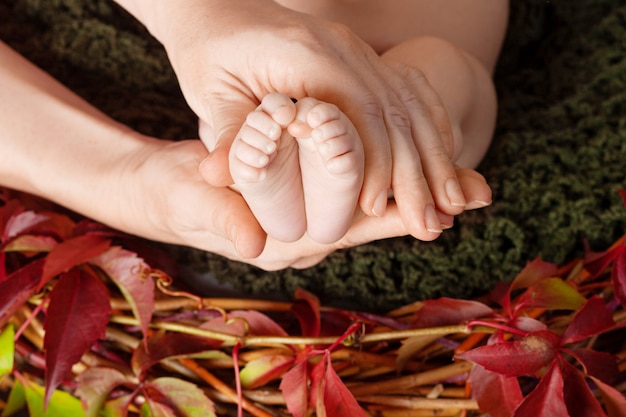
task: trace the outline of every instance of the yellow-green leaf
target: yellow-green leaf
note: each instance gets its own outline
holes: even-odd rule
[[[23,410],[26,404],[25,399],[24,390],[22,384],[16,380],[9,395],[6,406],[1,415],[1,417],[8,417],[16,413],[21,410]]]
[[[55,390],[51,397],[48,407],[44,410],[44,387],[29,381],[24,386],[24,392],[29,411],[30,417],[65,417],[69,416],[76,417],[84,417],[85,415],[80,401],[68,393],[60,390]]]
[[[14,338],[15,334],[13,326],[9,324],[0,333],[0,377],[1,377],[12,372],[14,364]]]

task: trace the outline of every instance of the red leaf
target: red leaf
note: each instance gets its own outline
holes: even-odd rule
[[[587,375],[595,377],[609,384],[612,384],[619,373],[618,365],[616,356],[606,352],[601,352],[585,348],[573,348],[566,351],[573,356],[584,368]]]
[[[149,368],[162,360],[169,358],[194,354],[221,347],[222,342],[220,341],[184,334],[168,333],[157,333],[147,339],[147,344],[141,344],[135,350],[131,359],[131,366],[140,381],[143,381],[146,372]]]
[[[272,381],[280,377],[293,366],[294,361],[294,357],[290,355],[280,354],[263,356],[249,361],[240,372],[241,383],[244,388],[251,389],[257,388],[263,386]]]
[[[506,311],[510,311],[511,293],[516,290],[523,288],[527,288],[537,281],[541,279],[555,276],[557,274],[558,268],[556,264],[545,262],[538,258],[537,258],[525,266],[512,282],[508,290],[507,294],[502,301],[502,305]]]
[[[435,300],[424,300],[423,307],[418,311],[416,320],[413,322],[413,326],[419,328],[425,328],[458,324],[468,320],[482,318],[492,314],[493,310],[484,304],[476,301],[466,300],[460,300],[448,298],[442,298]]]
[[[488,370],[506,376],[517,376],[532,375],[542,368],[549,365],[557,356],[559,345],[559,337],[550,331],[537,331],[529,334],[519,341],[495,343],[480,347],[458,354],[458,358],[476,363],[484,367]]]
[[[50,252],[58,243],[55,238],[48,236],[26,234],[28,235],[22,235],[14,239],[3,248],[7,252]]]
[[[488,371],[480,365],[474,365],[469,376],[469,380],[471,384],[472,396],[478,403],[481,411],[487,413],[492,417],[510,417],[513,413],[514,409],[523,401],[523,395],[516,377],[508,377],[492,372]]]
[[[292,310],[299,321],[303,336],[310,337],[319,337],[321,330],[320,307],[319,299],[314,295],[302,289],[298,288],[295,293],[296,300],[294,302],[292,306]]]
[[[0,281],[0,329],[30,297],[35,294],[38,288],[43,268],[44,260],[42,259],[30,263],[7,276],[4,281]]]
[[[23,212],[25,210],[23,206],[16,200],[10,200],[0,207],[0,233],[1,238],[0,242],[2,243],[6,242],[9,238],[7,231],[7,226],[11,219]]]
[[[523,309],[543,308],[548,309],[578,310],[587,300],[582,295],[571,286],[560,278],[544,278],[533,283],[517,300],[515,308],[516,314]]]
[[[101,237],[92,235],[82,235],[59,243],[47,256],[40,285],[42,286],[55,276],[85,262],[107,250],[110,245],[110,241]]]
[[[549,370],[536,387],[514,411],[514,417],[565,417],[569,416],[565,403],[563,390],[564,386],[562,375],[556,362]]]
[[[141,329],[145,339],[148,333],[148,329],[152,316],[154,308],[154,281],[144,273],[150,269],[146,263],[134,253],[128,251],[116,246],[109,249],[90,261],[102,269],[118,287],[126,300],[130,305],[134,315],[139,321]]]
[[[622,199],[624,205],[626,208],[626,189],[621,189],[617,191],[619,192],[618,193]]]
[[[165,415],[185,417],[215,417],[214,403],[206,396],[202,390],[192,383],[180,379],[169,377],[161,377],[144,384],[144,394],[154,414],[154,409],[156,408],[162,411],[167,410]]]
[[[592,376],[591,378],[597,386],[602,397],[609,417],[626,417],[626,399],[620,391]]]
[[[264,314],[254,310],[250,310],[246,311],[242,310],[233,310],[228,315],[229,318],[237,318],[244,319],[248,324],[249,335],[282,336],[288,336],[287,332],[273,320]]]
[[[105,403],[111,391],[118,386],[129,382],[128,377],[116,369],[100,367],[91,367],[79,375],[77,381],[78,382],[75,394],[80,398],[84,408],[86,408],[87,415],[94,416],[98,415]]]
[[[311,381],[310,384],[310,396],[309,403],[315,408],[316,416],[326,417],[326,409],[324,404],[325,386],[325,374],[327,363],[325,359],[328,352],[326,351],[323,359],[317,364],[313,366],[310,376]]]
[[[584,267],[593,277],[597,277],[604,272],[611,262],[617,258],[621,254],[626,251],[626,246],[620,245],[615,247],[604,252],[598,253],[588,253],[586,256]]]
[[[615,324],[611,310],[605,306],[604,302],[600,297],[594,296],[587,301],[579,311],[578,310],[570,323],[563,336],[562,344],[573,343],[581,341],[593,336],[604,332],[612,328]]]
[[[622,246],[622,251],[616,259],[611,272],[611,279],[614,291],[615,296],[622,306],[622,307],[626,308],[626,246]]]
[[[593,394],[580,371],[568,363],[564,361],[562,365],[563,366],[564,388],[564,398],[570,417],[607,417]]]
[[[25,233],[37,225],[49,219],[48,217],[42,214],[38,214],[32,211],[25,211],[11,217],[7,222],[4,231],[3,239],[5,242],[21,234]]]
[[[304,359],[284,375],[279,387],[282,393],[289,412],[295,417],[303,417],[307,416],[308,404],[308,362]]]
[[[357,402],[352,394],[341,380],[332,366],[330,353],[325,353],[325,359],[326,363],[324,391],[324,405],[327,417],[342,417],[346,416],[357,417],[366,417],[367,415]]]
[[[71,371],[72,367],[97,339],[104,337],[106,327],[111,311],[108,292],[105,286],[98,278],[79,269],[73,269],[62,276],[51,291],[49,305],[44,324],[45,331],[44,344],[46,360],[46,403],[50,398],[53,391]]]

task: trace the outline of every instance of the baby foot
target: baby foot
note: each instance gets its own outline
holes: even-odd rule
[[[234,186],[242,195],[261,226],[269,236],[280,241],[289,242],[295,241],[302,237],[306,230],[306,221],[304,199],[300,173],[297,144],[286,128],[294,119],[296,112],[295,104],[285,95],[274,93],[266,96],[257,109],[249,114],[231,147],[229,155],[229,169],[234,182]]]
[[[301,174],[308,234],[312,239],[320,243],[332,243],[340,239],[347,231],[352,223],[363,181],[364,165],[364,153],[361,140],[355,128],[347,116],[334,105],[311,98],[304,98],[296,103],[296,120],[287,128],[298,142],[300,172]]]

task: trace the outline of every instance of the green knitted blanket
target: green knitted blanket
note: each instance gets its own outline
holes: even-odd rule
[[[390,239],[335,253],[319,265],[309,269],[266,272],[210,254],[184,248],[173,250],[181,264],[187,264],[249,294],[291,294],[296,287],[303,287],[319,295],[325,303],[349,303],[368,310],[386,309],[419,299],[443,296],[468,297],[490,289],[497,281],[510,279],[529,261],[537,257],[560,264],[583,254],[586,241],[592,249],[603,250],[626,231],[626,212],[616,191],[626,186],[626,6],[622,0],[513,0],[509,31],[496,77],[500,100],[499,122],[492,147],[480,169],[494,189],[494,204],[486,209],[461,215],[454,226],[435,242],[426,243],[407,238]],[[183,100],[162,47],[139,24],[108,0],[0,0],[0,38],[8,43],[111,116],[147,134],[165,138],[196,137],[196,120]]]

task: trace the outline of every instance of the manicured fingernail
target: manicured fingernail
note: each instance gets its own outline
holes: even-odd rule
[[[492,203],[478,200],[474,200],[466,205],[465,208],[467,210],[471,210],[476,209],[483,208],[490,205]]]
[[[459,184],[457,180],[453,178],[449,178],[445,184],[445,190],[451,205],[457,207],[466,207],[466,202]]]
[[[443,232],[440,221],[438,217],[435,209],[433,205],[429,205],[425,207],[425,211],[424,213],[425,217],[426,227],[429,232],[435,233],[439,233]]]
[[[372,213],[377,217],[382,217],[385,213],[387,205],[388,199],[388,190],[383,190],[377,197],[372,208]]]

